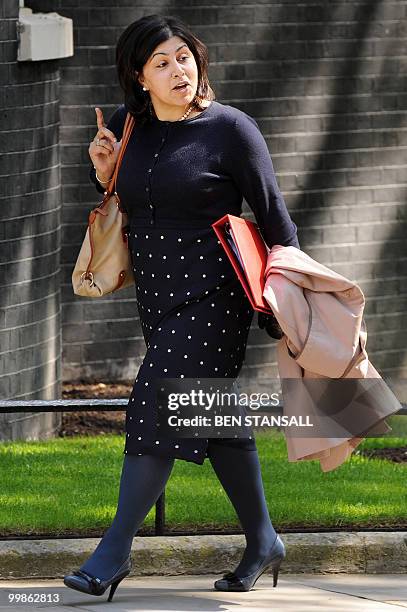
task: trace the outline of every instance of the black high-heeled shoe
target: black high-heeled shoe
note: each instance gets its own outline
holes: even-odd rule
[[[233,572],[229,572],[222,577],[224,578],[215,581],[214,586],[216,590],[225,591],[248,591],[252,589],[259,577],[263,574],[265,570],[271,566],[273,571],[273,587],[276,587],[278,578],[278,574],[282,560],[286,557],[285,547],[279,535],[277,535],[270,552],[264,557],[260,565],[256,571],[246,576],[238,576]]]
[[[130,573],[132,565],[131,562],[131,556],[130,553],[126,560],[119,568],[111,578],[107,580],[102,580],[88,573],[81,570],[76,570],[71,574],[64,577],[64,584],[70,588],[89,594],[99,596],[103,595],[107,588],[111,586],[110,592],[107,601],[111,601],[116,590],[120,582]]]

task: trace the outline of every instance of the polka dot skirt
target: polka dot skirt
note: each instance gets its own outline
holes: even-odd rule
[[[244,361],[247,338],[254,312],[212,227],[198,228],[152,227],[133,219],[129,230],[129,245],[135,280],[137,305],[147,350],[137,375],[129,400],[126,413],[126,437],[124,453],[143,455],[147,453],[174,457],[202,464],[207,454],[208,444],[223,444],[255,450],[255,440],[251,438],[187,438],[171,439],[160,437],[154,385],[154,378],[236,378]]]

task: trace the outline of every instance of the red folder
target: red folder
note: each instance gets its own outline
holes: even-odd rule
[[[240,281],[253,308],[257,311],[272,314],[272,310],[263,297],[265,281],[264,277],[268,254],[268,249],[262,237],[257,224],[247,219],[228,214],[215,221],[212,226],[234,269]]]

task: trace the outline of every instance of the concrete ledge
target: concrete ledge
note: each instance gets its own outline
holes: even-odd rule
[[[407,573],[407,532],[333,532],[329,533],[312,533],[280,534],[286,547],[287,555],[281,567],[281,573],[368,573]],[[132,549],[133,568],[130,576],[197,574],[221,574],[234,568],[239,562],[245,548],[245,539],[243,535],[184,536],[134,537]],[[100,540],[96,538],[79,539],[29,540],[0,541],[0,579],[25,578],[60,578],[78,568],[92,554]]]

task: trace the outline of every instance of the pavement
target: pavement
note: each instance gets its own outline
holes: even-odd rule
[[[269,612],[313,612],[317,610],[328,612],[395,612],[407,609],[406,576],[399,574],[332,574],[328,575],[312,574],[293,574],[279,575],[277,587],[272,588],[272,576],[262,575],[252,591],[241,593],[227,593],[214,590],[213,581],[219,576],[207,575],[158,576],[127,578],[120,583],[111,603],[107,602],[108,591],[98,597],[84,594],[65,587],[60,580],[10,581],[0,581],[0,611],[41,609],[58,612],[78,610],[120,612],[253,612],[263,610]],[[7,605],[9,594],[32,596],[41,594],[51,600],[59,598],[58,603]]]
[[[218,592],[214,589],[213,582],[238,564],[245,546],[244,535],[165,536],[135,537],[132,546],[132,572],[119,586],[111,603],[107,603],[108,591],[99,597],[84,594],[65,587],[62,577],[80,566],[96,548],[100,538],[15,540],[0,541],[0,610],[29,610],[40,607],[49,610],[104,610],[106,605],[110,611],[227,612],[251,612],[255,610],[308,612],[315,609],[327,612],[385,611],[407,609],[407,531],[381,532],[279,533],[286,547],[286,557],[282,563],[276,588],[272,588],[272,577],[269,569],[260,577],[253,590],[243,593]],[[20,603],[11,602],[8,597],[14,593],[18,594]]]

